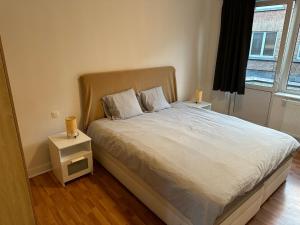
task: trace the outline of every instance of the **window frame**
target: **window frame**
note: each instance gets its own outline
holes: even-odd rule
[[[275,58],[275,51],[277,43],[278,37],[278,32],[276,31],[254,31],[252,32],[251,41],[249,55],[249,59],[259,59],[270,60],[274,60]],[[267,56],[262,53],[264,53],[266,40],[267,33],[276,33],[276,37],[274,45],[273,54],[272,56]],[[253,45],[253,37],[255,33],[263,33],[263,37],[261,46],[260,47],[260,53],[259,55],[255,54],[251,54],[252,49]]]
[[[282,80],[277,91],[285,93],[290,94],[300,95],[300,91],[288,89],[288,83],[290,72],[291,67],[294,59],[294,55],[297,42],[298,34],[300,32],[299,27],[300,29],[300,1],[295,1],[294,10],[293,15],[291,19],[289,31],[286,43],[284,54],[284,59],[282,64],[281,71],[280,75]],[[298,51],[300,51],[299,48]]]
[[[277,92],[282,88],[281,76],[282,69],[281,69],[283,62],[283,57],[285,50],[285,44],[287,39],[287,35],[289,28],[290,21],[292,16],[293,4],[293,0],[269,0],[265,1],[257,1],[255,7],[261,7],[279,5],[286,5],[286,10],[281,39],[278,52],[277,63],[275,71],[274,82],[272,87],[267,86],[248,83],[245,80],[245,84],[246,88],[272,92],[272,93]],[[278,34],[277,36],[277,41],[278,39]]]

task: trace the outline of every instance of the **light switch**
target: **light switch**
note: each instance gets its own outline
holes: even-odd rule
[[[51,114],[52,119],[57,119],[59,117],[60,113],[59,111],[55,110],[56,111],[52,111]]]

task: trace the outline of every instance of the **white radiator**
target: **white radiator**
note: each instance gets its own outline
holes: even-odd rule
[[[281,128],[280,130],[289,134],[297,138],[300,138],[300,102],[298,101],[287,99],[282,99],[284,107],[285,107],[282,121]]]

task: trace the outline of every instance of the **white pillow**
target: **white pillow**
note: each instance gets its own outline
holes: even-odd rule
[[[147,110],[144,106],[142,102],[141,93],[142,92],[137,92],[136,96],[140,106],[143,112],[147,112]]]
[[[102,97],[101,102],[102,107],[105,115],[107,118],[112,119],[112,117],[110,113],[109,108],[107,104],[108,103],[107,96],[103,96],[105,97]]]
[[[102,99],[104,103],[104,111],[107,117],[113,119],[113,120],[120,119],[125,119],[143,114],[142,110],[138,102],[137,98],[133,89],[129,89],[129,90],[118,93],[112,95],[104,96]]]
[[[140,93],[143,105],[149,112],[157,111],[171,107],[169,103],[167,101],[165,97],[163,92],[162,87],[158,87],[143,91]]]

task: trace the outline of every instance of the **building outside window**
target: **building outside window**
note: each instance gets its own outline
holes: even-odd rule
[[[274,55],[277,37],[277,32],[267,31],[263,31],[265,32],[253,32],[252,35],[250,50],[250,58],[253,59],[274,59]]]

